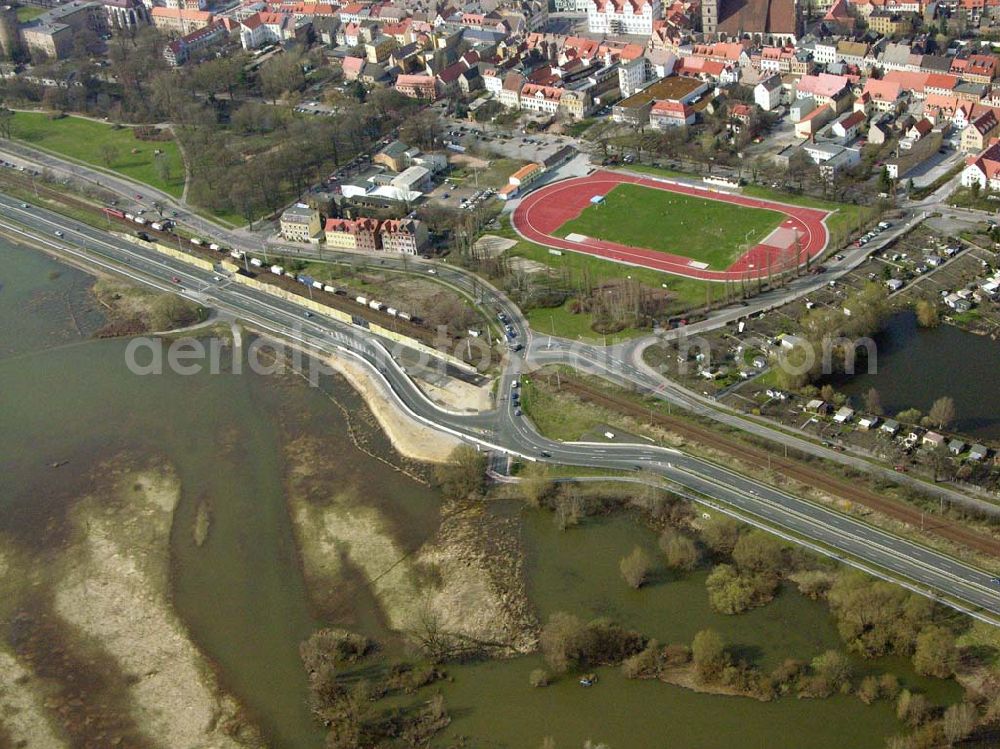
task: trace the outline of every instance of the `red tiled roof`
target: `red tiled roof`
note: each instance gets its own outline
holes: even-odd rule
[[[698,57],[705,57],[720,58],[734,62],[738,61],[741,55],[749,47],[749,41],[742,42],[717,42],[713,44],[703,45],[695,45],[692,49],[692,55]]]
[[[926,99],[924,104],[925,112],[928,110],[935,110],[949,117],[956,111],[960,103],[958,97],[940,94],[929,94]]]
[[[349,72],[360,72],[364,66],[365,60],[359,57],[349,56],[342,59],[342,66],[343,70]]]
[[[509,180],[522,180],[542,168],[540,164],[536,163],[529,163],[516,171],[510,175]]]
[[[783,33],[792,34],[796,33],[796,23],[795,0],[720,0],[718,12],[718,31],[730,35],[737,35],[743,33]]]
[[[796,85],[796,91],[800,93],[805,93],[823,97],[832,97],[841,91],[850,83],[846,77],[834,75],[826,73],[821,73],[817,75],[809,75],[803,76]]]
[[[970,157],[966,160],[967,165],[975,165],[991,180],[1000,176],[1000,143],[995,142],[978,155]]]
[[[511,72],[504,78],[502,88],[505,90],[510,91],[519,92],[525,83],[525,77],[519,74],[520,73]]]
[[[598,12],[603,13],[609,12],[609,5],[613,12],[621,14],[626,12],[626,7],[634,15],[641,14],[644,8],[647,4],[648,0],[595,0],[596,8]]]
[[[151,11],[151,16],[155,18],[177,18],[190,21],[203,21],[210,22],[213,16],[212,12],[193,9],[167,8],[162,7],[154,7]]]
[[[654,103],[651,109],[651,114],[678,119],[687,119],[693,112],[691,107],[681,102],[673,100],[661,100]]]
[[[563,90],[558,88],[528,83],[522,88],[520,93],[522,97],[541,98],[555,100],[559,100],[563,94]]]
[[[838,123],[846,130],[862,123],[866,118],[864,111],[857,111],[852,113]]]
[[[900,83],[890,80],[885,79],[881,80],[869,78],[866,82],[863,91],[869,95],[873,101],[881,101],[894,102],[899,99],[903,89]]]
[[[970,122],[970,126],[975,128],[980,134],[984,135],[994,129],[998,123],[997,117],[994,111],[990,109],[978,116]]]
[[[938,88],[948,90],[953,90],[958,84],[960,80],[956,77],[948,74],[940,73],[929,73],[924,84],[924,88]]]
[[[726,64],[720,61],[699,57],[683,57],[679,62],[675,68],[674,72],[678,75],[689,75],[696,76],[702,74],[714,77],[719,77],[726,68]]]

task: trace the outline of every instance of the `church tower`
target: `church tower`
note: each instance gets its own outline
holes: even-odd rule
[[[701,0],[701,9],[702,32],[707,35],[713,35],[717,32],[718,16],[718,0]]]

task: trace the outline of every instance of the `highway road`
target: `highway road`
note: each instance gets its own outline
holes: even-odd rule
[[[36,207],[22,208],[19,202],[0,195],[0,224],[7,233],[21,234],[92,267],[98,267],[162,289],[170,290],[230,313],[256,327],[321,355],[348,355],[365,364],[399,408],[427,426],[450,433],[480,447],[540,461],[639,472],[660,477],[678,490],[807,544],[885,578],[894,580],[988,621],[1000,624],[1000,590],[984,571],[709,462],[671,449],[643,444],[606,444],[560,443],[542,437],[522,414],[511,394],[526,362],[519,353],[508,357],[498,387],[497,408],[472,415],[445,410],[430,401],[388,351],[387,346],[364,329],[318,315],[307,316],[300,306],[227,281],[221,274],[201,270],[141,246]],[[522,330],[531,350],[538,350],[543,338],[532,343],[527,328]],[[633,376],[625,361],[611,362]]]
[[[565,364],[619,383],[637,385],[655,397],[714,421],[751,433],[785,447],[855,469],[863,470],[947,501],[990,514],[1000,514],[998,505],[945,486],[929,483],[858,456],[826,448],[808,436],[774,428],[763,421],[751,419],[663,377],[643,362],[643,352],[648,346],[702,333],[756,314],[768,312],[816,290],[861,264],[869,255],[922,219],[924,211],[933,207],[929,198],[918,205],[920,211],[881,235],[862,250],[852,250],[840,261],[828,260],[826,274],[799,276],[782,288],[764,293],[746,302],[711,311],[706,318],[682,328],[666,330],[607,348],[549,337],[535,338],[521,310],[496,288],[470,272],[446,263],[387,255],[375,261],[369,256],[298,243],[274,242],[265,244],[260,237],[245,231],[230,231],[196,214],[170,196],[128,179],[81,164],[73,163],[14,141],[1,141],[0,154],[12,161],[101,185],[126,201],[149,208],[154,200],[168,213],[177,212],[176,219],[206,239],[252,252],[317,258],[330,262],[381,267],[394,270],[434,274],[435,280],[449,285],[490,310],[502,309],[517,333],[517,341],[528,349],[526,369],[546,364]],[[536,343],[544,339],[544,348]]]

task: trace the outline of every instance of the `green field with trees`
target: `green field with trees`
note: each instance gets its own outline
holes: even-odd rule
[[[4,115],[7,126],[2,128],[4,135],[42,149],[104,169],[108,169],[177,197],[182,196],[185,180],[185,168],[179,147],[170,133],[153,127],[122,127],[77,117],[52,115],[47,113],[17,112]]]
[[[702,305],[722,303],[728,291],[724,286],[644,268],[631,267],[612,261],[579,253],[552,254],[548,248],[521,239],[502,216],[477,223],[477,217],[469,212],[462,215],[463,225],[455,226],[441,211],[424,209],[420,213],[434,231],[439,225],[450,232],[452,253],[463,266],[483,276],[504,290],[521,308],[538,331],[566,337],[611,343],[648,332],[656,320],[664,320]],[[482,228],[491,236],[514,240],[516,244],[499,253],[475,245]]]
[[[631,184],[621,184],[608,193],[601,204],[589,206],[577,217],[558,228],[557,235],[563,237],[573,233],[630,246],[652,249],[687,257],[707,264],[711,269],[724,270],[748,248],[762,240],[782,222],[783,214],[763,209],[736,207],[730,204]]]

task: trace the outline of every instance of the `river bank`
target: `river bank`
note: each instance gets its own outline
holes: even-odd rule
[[[382,501],[374,501],[349,482],[342,482],[342,468],[322,459],[325,442],[315,437],[300,437],[286,446],[286,497],[313,605],[330,616],[345,607],[343,581],[358,574],[378,610],[378,618],[392,633],[418,639],[434,637],[466,644],[481,644],[485,650],[508,655],[527,652],[535,646],[537,626],[525,593],[521,550],[514,521],[489,514],[481,502],[445,501],[421,529],[405,528]]]
[[[237,700],[222,690],[210,665],[198,651],[171,607],[168,579],[170,534],[182,487],[170,466],[157,460],[140,462],[124,454],[92,470],[87,491],[73,501],[68,512],[66,542],[58,549],[40,554],[5,548],[4,596],[9,617],[19,625],[0,651],[0,659],[8,665],[0,705],[21,718],[6,724],[16,745],[37,746],[209,746],[225,749],[264,746],[259,735],[243,715]]]
[[[384,382],[368,367],[356,362],[345,356],[331,356],[324,361],[348,381],[363,399],[396,450],[405,457],[424,462],[435,463],[445,462],[453,449],[462,443],[458,438],[433,429],[411,417],[397,405]]]
[[[585,518],[560,531],[551,513],[521,503],[446,501],[435,488],[429,467],[395,452],[378,419],[340,376],[322,376],[316,388],[295,376],[233,375],[223,361],[220,374],[136,376],[123,367],[126,339],[89,342],[0,361],[0,488],[0,571],[27,570],[26,577],[5,574],[41,595],[26,595],[16,617],[3,614],[13,636],[5,651],[30,676],[8,710],[0,711],[0,745],[12,734],[8,714],[17,708],[20,723],[46,725],[58,741],[66,723],[90,726],[75,745],[102,747],[118,736],[134,747],[248,745],[261,735],[268,747],[322,748],[325,732],[308,708],[307,678],[298,646],[319,628],[344,627],[384,642],[387,659],[416,657],[410,644],[436,639],[497,655],[532,651],[539,623],[557,610],[613,619],[664,642],[686,642],[706,626],[718,630],[738,654],[770,669],[787,656],[808,660],[840,643],[827,609],[788,586],[769,605],[729,618],[709,609],[705,569],[677,575],[659,570],[637,591],[623,583],[618,561],[639,545],[659,561],[656,533],[627,512]],[[782,698],[768,703],[696,692],[669,684],[625,680],[618,669],[602,668],[598,685],[584,690],[575,678],[561,678],[545,689],[531,688],[528,677],[541,658],[529,655],[448,664],[448,678],[425,687],[443,696],[452,721],[430,745],[536,747],[549,735],[565,748],[592,739],[631,749],[658,749],[667,733],[680,745],[717,749],[748,744],[795,748],[806,735],[812,748],[881,748],[886,736],[901,729],[888,702],[869,705],[840,694],[818,702]],[[24,681],[17,669],[0,676],[2,684]],[[50,586],[32,584],[49,574],[60,576]],[[223,353],[240,354],[243,335]],[[230,713],[228,694],[246,710]],[[170,564],[165,579],[157,572],[164,557]],[[434,695],[399,695],[402,702]],[[168,698],[161,709],[150,693]],[[135,620],[135,636],[121,628]]]

